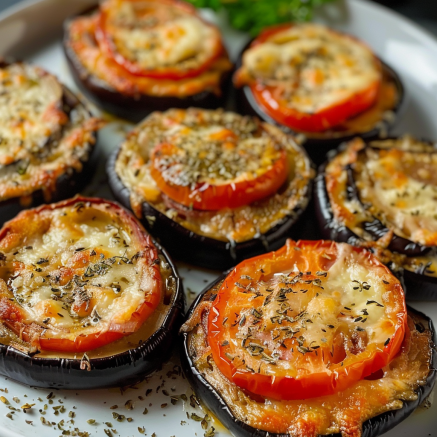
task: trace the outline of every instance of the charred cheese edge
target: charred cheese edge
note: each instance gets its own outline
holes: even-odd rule
[[[243,55],[242,67],[239,75],[243,83],[257,82],[280,88],[282,97],[289,107],[303,113],[317,113],[349,99],[372,86],[376,82],[380,82],[382,77],[379,63],[370,49],[363,43],[347,35],[341,34],[321,25],[311,23],[294,25],[270,36],[264,41],[251,46]]]
[[[429,144],[406,136],[396,140],[384,140],[371,142],[369,149],[361,140],[352,140],[344,151],[338,154],[326,167],[326,176],[327,190],[335,219],[366,240],[371,240],[362,227],[362,222],[372,222],[375,217],[396,234],[413,242],[428,246],[437,246],[437,153],[435,148]],[[412,257],[404,259],[405,267],[412,271],[421,270],[428,276],[437,276],[437,256],[432,253],[422,257]],[[347,178],[346,169],[347,165],[353,165],[353,172],[361,203],[347,197]]]
[[[50,199],[51,192],[55,190],[57,178],[71,171],[81,172],[83,163],[87,161],[95,141],[94,133],[100,126],[100,121],[92,117],[83,105],[77,101],[71,104],[72,96],[66,97],[66,90],[55,77],[38,67],[22,63],[13,63],[0,66],[0,202],[11,198],[31,196],[33,192],[40,190],[44,192],[46,200]]]
[[[41,337],[74,339],[78,336],[109,331],[116,325],[126,323],[156,286],[161,287],[151,275],[150,264],[160,260],[147,260],[145,254],[149,249],[119,213],[109,211],[115,205],[104,202],[91,204],[83,201],[70,202],[65,207],[46,208],[36,213],[32,210],[24,212],[13,221],[6,224],[7,231],[0,242],[1,260],[0,286],[2,299],[8,299],[21,313],[23,326],[37,325],[42,328]],[[126,334],[133,332],[126,324]]]
[[[131,194],[130,199],[132,208],[138,217],[142,217],[141,204],[145,201],[183,226],[198,234],[224,241],[244,241],[266,232],[286,217],[298,205],[305,206],[308,184],[314,175],[308,160],[290,137],[286,135],[277,128],[237,114],[220,110],[211,111],[191,108],[187,110],[170,110],[163,113],[153,113],[132,132],[121,146],[115,165],[116,173],[124,185],[129,188]],[[178,143],[184,153],[183,160],[190,168],[190,177],[178,183],[187,185],[197,180],[204,182],[225,183],[226,179],[233,178],[237,181],[252,177],[266,171],[280,150],[286,150],[289,163],[289,176],[286,190],[249,206],[203,213],[196,211],[194,215],[185,210],[180,210],[174,202],[170,204],[166,201],[150,173],[150,153],[155,146],[167,141]],[[238,145],[236,149],[226,150],[226,141],[209,139],[224,130],[228,131],[237,137]]]

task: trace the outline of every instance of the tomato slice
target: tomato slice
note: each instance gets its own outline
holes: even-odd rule
[[[257,159],[258,168],[254,171],[246,171],[243,159],[248,159],[247,152],[233,133],[226,128],[216,133],[212,134],[209,138],[215,141],[215,145],[223,149],[223,154],[216,158],[223,163],[222,168],[227,168],[231,175],[226,179],[219,174],[210,175],[210,166],[206,164],[197,171],[201,176],[193,174],[190,164],[201,156],[203,152],[166,143],[156,146],[151,153],[151,174],[161,191],[175,201],[185,206],[200,210],[219,210],[225,208],[235,208],[253,203],[276,192],[287,179],[288,171],[287,152],[283,149],[278,149],[271,143],[267,143],[262,149],[261,155],[256,158],[251,156],[253,165],[253,160]],[[241,159],[239,164],[235,159]]]
[[[268,116],[279,123],[297,131],[308,132],[321,132],[337,126],[371,107],[376,101],[379,94],[382,79],[380,62],[364,44],[350,36],[338,33],[322,26],[311,24],[294,25],[286,24],[268,28],[255,39],[243,57],[242,67],[237,71],[234,80],[237,86],[248,85],[256,102]],[[361,74],[357,78],[357,70]]]
[[[214,361],[223,374],[241,388],[257,395],[280,400],[303,399],[327,395],[341,391],[386,366],[399,352],[407,327],[407,314],[403,288],[395,276],[369,252],[346,244],[326,241],[300,241],[296,243],[288,239],[286,245],[279,250],[247,260],[239,264],[225,279],[212,305],[208,318],[208,341]]]
[[[24,340],[40,350],[69,352],[73,353],[90,351],[138,331],[157,308],[162,298],[162,280],[158,260],[158,252],[150,236],[146,234],[134,217],[118,205],[101,199],[76,198],[63,202],[25,211],[6,224],[0,232],[0,248],[5,266],[0,281],[0,320]],[[63,237],[72,243],[66,246],[61,243]],[[12,284],[10,289],[5,285],[6,279]],[[91,242],[91,247],[84,248],[84,244]],[[19,280],[19,286],[13,285],[15,280]],[[43,234],[49,243],[42,239]],[[16,295],[9,289],[15,290]]]
[[[217,28],[199,17],[195,8],[187,3],[173,0],[158,1],[154,0],[107,0],[101,5],[98,29],[96,36],[102,50],[107,54],[118,64],[133,75],[151,78],[177,80],[195,77],[208,70],[215,61],[222,55],[224,50],[220,34]],[[204,33],[195,35],[196,30]]]
[[[255,83],[249,86],[257,103],[262,107],[263,111],[280,124],[287,126],[296,131],[309,132],[319,132],[327,130],[342,123],[372,106],[376,100],[379,92],[380,84],[379,80],[369,85],[369,87],[348,97],[348,98],[320,111],[313,113],[309,113],[301,112],[293,108],[288,105],[286,99],[276,98],[279,90],[278,87],[264,85],[259,83]]]

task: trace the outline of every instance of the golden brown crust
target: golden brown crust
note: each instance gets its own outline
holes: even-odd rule
[[[74,52],[84,68],[91,74],[107,84],[113,89],[124,95],[132,96],[147,95],[161,97],[169,96],[182,98],[200,93],[204,91],[211,91],[220,96],[223,76],[233,68],[225,52],[213,62],[209,69],[197,76],[180,80],[160,79],[136,76],[130,73],[100,49],[96,37],[96,33],[99,15],[95,14],[90,16],[78,17],[70,23],[68,28],[69,36],[67,44]]]
[[[335,94],[337,87],[342,100],[348,81],[347,70],[364,57],[348,49],[348,44],[359,48],[369,55],[379,75],[378,86],[373,104],[363,111],[323,131],[317,132],[308,132],[294,126],[293,131],[302,133],[310,139],[333,138],[368,132],[374,129],[383,129],[386,122],[391,123],[394,116],[393,111],[400,102],[399,90],[393,78],[392,72],[376,58],[362,42],[349,35],[339,33],[331,29],[312,24],[291,25],[287,24],[276,28],[268,29],[252,42],[242,55],[241,66],[234,75],[234,84],[238,87],[244,86],[251,87],[253,92],[255,85],[268,89],[279,101],[280,96],[287,96],[280,100],[286,107],[293,108],[295,104],[306,106],[311,102],[315,105],[327,103],[323,98],[324,92]],[[332,58],[323,47],[323,38],[318,42],[317,33],[325,33],[335,39],[343,40],[344,47],[339,56],[337,67],[333,67]],[[288,42],[291,47],[295,44],[296,53],[284,53]],[[337,82],[339,68],[344,74],[340,82]],[[324,68],[333,68],[334,74],[325,73]],[[348,63],[343,63],[345,55],[351,58]],[[276,55],[279,50],[283,51],[281,56]],[[261,48],[261,56],[255,54]],[[334,83],[327,85],[332,78]],[[356,73],[350,75],[356,79]],[[323,85],[326,79],[327,86]]]
[[[360,139],[355,139],[348,143],[344,150],[335,156],[327,166],[325,172],[326,188],[334,218],[338,224],[345,226],[351,230],[368,244],[372,244],[374,238],[364,230],[363,223],[371,223],[376,217],[389,231],[379,244],[387,248],[394,235],[431,248],[437,245],[437,220],[435,201],[437,190],[435,171],[436,155],[434,147],[428,143],[422,142],[409,137],[404,137],[396,140],[391,139],[371,142],[368,146]],[[428,276],[437,276],[437,257],[431,252],[423,256],[399,256],[396,261],[412,271],[421,270]],[[348,196],[348,168],[352,169],[354,179],[359,199]]]
[[[42,190],[46,201],[50,200],[50,196],[55,191],[57,179],[74,171],[80,172],[84,163],[88,160],[95,141],[95,132],[103,125],[100,120],[92,117],[84,106],[52,75],[38,67],[20,63],[3,65],[0,70],[0,201],[19,197],[24,205],[35,191]]]
[[[118,205],[101,199],[74,198],[70,200],[25,211],[6,224],[0,232],[1,269],[0,282],[0,320],[22,340],[29,343],[32,348],[76,352],[93,349],[137,331],[163,299],[158,253],[151,239],[135,219]]]
[[[368,46],[355,38],[316,23],[303,23],[273,27],[262,32],[252,43],[242,56],[242,65],[235,75],[237,86],[259,84],[275,88],[275,99],[286,103],[288,108],[296,109],[301,113],[313,114],[333,106],[352,97],[375,82],[379,84],[382,78],[380,62]]]
[[[309,184],[314,174],[306,157],[292,139],[277,128],[252,118],[220,110],[209,111],[200,109],[191,108],[187,110],[170,110],[163,113],[153,113],[136,128],[122,145],[114,168],[118,176],[131,193],[131,207],[138,217],[142,217],[141,206],[145,201],[186,228],[198,234],[224,241],[246,241],[266,232],[287,217],[294,208],[306,206]],[[289,176],[284,188],[274,195],[250,205],[232,209],[225,209],[217,211],[191,211],[187,208],[183,208],[163,195],[150,175],[150,153],[154,146],[165,139],[170,125],[182,128],[193,129],[211,126],[224,126],[238,133],[241,138],[252,138],[260,133],[261,137],[269,138],[287,151],[289,166]]]
[[[333,395],[301,401],[278,401],[251,396],[226,379],[218,369],[213,360],[206,338],[205,324],[200,322],[208,315],[208,304],[200,307],[203,311],[194,314],[185,327],[185,331],[189,331],[188,341],[189,353],[196,367],[207,381],[218,391],[236,418],[254,428],[274,433],[282,433],[300,437],[312,437],[334,433],[341,433],[343,437],[360,437],[363,423],[369,419],[385,412],[401,408],[404,400],[414,400],[418,397],[414,390],[425,383],[430,370],[431,348],[431,335],[429,331],[420,332],[416,329],[413,318],[409,317],[409,332],[404,341],[401,352],[389,365],[385,367],[381,378],[362,380],[342,392]],[[203,301],[209,300],[207,292]]]

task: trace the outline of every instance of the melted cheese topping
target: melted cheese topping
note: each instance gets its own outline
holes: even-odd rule
[[[379,64],[371,50],[362,43],[346,35],[336,32],[317,24],[299,24],[269,36],[266,40],[249,48],[243,55],[243,65],[240,74],[244,82],[258,81],[264,84],[278,87],[282,99],[286,100],[288,106],[304,113],[313,113],[321,111],[351,98],[356,94],[365,90],[381,80],[381,74]]]
[[[322,372],[334,375],[342,368],[352,367],[375,351],[382,351],[402,325],[402,314],[404,310],[403,293],[401,286],[386,267],[379,263],[365,251],[358,251],[350,245],[340,243],[324,248],[305,248],[304,244],[295,246],[290,242],[287,246],[287,252],[302,254],[302,259],[294,259],[291,271],[277,272],[268,280],[252,280],[250,275],[254,265],[247,264],[247,271],[241,268],[241,277],[235,284],[227,279],[223,292],[228,305],[216,310],[219,314],[217,323],[224,334],[220,338],[229,340],[227,345],[221,347],[221,356],[232,357],[232,364],[238,371],[256,373],[264,375],[286,375],[298,379],[306,375]],[[326,271],[304,271],[311,269],[311,261],[307,261],[306,257],[312,256],[311,252],[318,253],[326,264]],[[277,255],[277,263],[282,266],[288,257]],[[260,264],[264,271],[276,271],[268,264]],[[247,298],[247,293],[251,294],[251,299]]]
[[[427,245],[437,245],[437,153],[423,153],[392,149],[388,151],[379,151],[374,153],[367,151],[365,160],[358,170],[357,175],[357,185],[363,202],[371,204],[369,211],[398,235],[403,236],[415,242]]]
[[[265,173],[281,157],[282,145],[277,143],[274,138],[264,135],[258,135],[255,131],[249,132],[225,128],[220,120],[209,125],[202,124],[188,127],[186,123],[177,123],[170,125],[167,131],[160,135],[160,141],[164,144],[172,146],[171,153],[156,154],[154,164],[159,170],[166,181],[176,185],[185,186],[193,186],[197,184],[202,184],[201,189],[210,185],[226,185],[232,182],[249,181]]]
[[[129,96],[148,95],[160,97],[169,96],[182,98],[206,91],[221,95],[221,85],[224,75],[232,69],[232,65],[226,53],[224,53],[212,62],[208,69],[195,76],[178,80],[164,79],[137,76],[129,72],[119,64],[100,47],[96,36],[99,22],[99,13],[89,16],[78,17],[70,23],[67,30],[66,45],[69,56],[72,56],[77,64],[105,86]],[[185,61],[189,66],[189,58]]]
[[[209,59],[215,42],[220,40],[220,35],[216,28],[204,22],[185,7],[173,2],[144,1],[140,2],[108,0],[100,6],[107,15],[106,30],[110,36],[117,52],[127,59],[135,63],[145,70],[153,70],[165,67],[176,66],[182,70],[194,68]]]
[[[373,238],[364,231],[362,222],[372,222],[375,217],[396,234],[414,242],[427,246],[437,246],[437,155],[433,146],[407,137],[401,139],[371,142],[372,148],[365,148],[364,142],[357,140],[351,142],[345,151],[336,156],[327,167],[326,178],[329,197],[336,220],[348,227],[361,237],[368,240]],[[406,267],[412,270],[422,270],[429,275],[437,275],[437,258],[434,254],[418,259],[411,258],[404,260]],[[347,165],[353,165],[353,173],[359,195],[360,201],[347,195],[347,178],[346,169]]]
[[[212,358],[202,323],[197,325],[189,332],[188,341],[189,352],[196,368],[206,380],[219,394],[237,419],[255,428],[274,433],[308,437],[341,433],[342,437],[360,437],[362,433],[362,426],[365,421],[385,412],[402,408],[403,400],[412,401],[417,399],[416,389],[425,383],[430,370],[431,350],[431,331],[418,332],[414,323],[421,322],[415,315],[409,318],[409,333],[405,339],[400,353],[383,371],[379,378],[359,381],[349,388],[336,394],[307,400],[279,401],[271,399],[255,399],[223,376]],[[208,292],[204,299],[208,300]]]
[[[90,117],[88,111],[77,101],[70,103],[72,98],[54,76],[37,67],[19,63],[0,67],[0,201],[13,197],[26,196],[39,189],[43,190],[47,197],[54,188],[58,177],[71,169],[81,171],[83,162],[87,161],[95,140],[93,132],[99,128],[99,121]]]
[[[51,210],[47,209],[34,215],[32,210],[22,213],[14,222],[9,222],[0,242],[2,257],[0,284],[3,296],[8,296],[12,304],[20,308],[21,322],[27,325],[35,323],[50,332],[50,338],[74,338],[78,335],[86,335],[98,329],[102,332],[110,331],[118,324],[122,325],[144,302],[148,294],[154,290],[155,282],[144,263],[143,256],[144,247],[127,223],[117,215],[107,212],[106,204],[86,204],[79,202],[68,206]]]
[[[116,172],[125,186],[130,189],[132,210],[141,218],[141,204],[145,201],[183,226],[199,234],[222,240],[243,241],[266,232],[286,217],[299,205],[305,206],[309,180],[314,176],[307,159],[292,139],[273,126],[261,124],[254,119],[227,112],[191,109],[187,110],[170,110],[164,113],[153,113],[134,130],[122,145],[115,166]],[[180,181],[189,184],[195,181],[212,181],[216,184],[229,178],[236,178],[237,181],[262,171],[270,165],[278,150],[286,149],[289,162],[289,177],[286,190],[250,206],[210,212],[189,211],[163,197],[150,173],[150,153],[154,147],[167,142],[178,145],[183,151],[183,157],[190,171],[185,173],[186,181]],[[228,134],[233,141],[227,141]],[[182,178],[178,171],[178,181]]]

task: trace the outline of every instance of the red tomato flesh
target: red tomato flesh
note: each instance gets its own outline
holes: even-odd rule
[[[366,88],[338,101],[330,106],[314,112],[304,112],[294,108],[289,105],[287,98],[283,96],[281,83],[273,85],[267,85],[258,80],[251,80],[248,85],[257,103],[267,115],[277,122],[294,130],[304,132],[323,132],[338,125],[370,108],[376,101],[380,90],[381,80],[381,76],[378,79],[371,82]],[[251,44],[252,47],[268,42],[271,38],[286,30],[290,29],[294,25],[286,24],[275,26],[265,29]],[[348,35],[343,35],[344,38],[348,39],[354,43],[358,43],[355,39]],[[380,69],[380,61],[375,57],[374,61],[377,68]],[[313,73],[323,77],[323,73],[316,69]],[[240,81],[239,72],[237,72],[236,79],[237,85]]]
[[[77,353],[96,349],[137,331],[153,313],[161,301],[163,291],[158,252],[151,238],[132,215],[115,203],[101,199],[83,198],[77,197],[69,200],[21,212],[16,218],[6,223],[0,232],[0,249],[5,258],[0,287],[0,320],[22,339],[41,350]],[[65,226],[76,239],[83,235],[80,227],[84,223],[96,225],[96,218],[106,225],[115,227],[128,233],[131,239],[130,247],[131,259],[119,256],[108,257],[106,248],[101,245],[75,251],[64,250],[70,257],[62,262],[55,252],[40,264],[14,261],[20,248],[44,234],[49,229],[57,229],[62,233]],[[33,302],[32,306],[20,303],[6,286],[5,281],[20,276],[30,278],[41,276],[40,287],[49,284],[53,293],[60,292],[67,293],[70,289],[71,305],[62,307],[75,322],[67,326],[62,325],[65,316],[60,314],[59,297],[52,296]],[[116,270],[118,264],[132,266],[138,273],[138,286],[141,291],[137,306],[124,298],[123,292],[115,293],[111,285],[101,286],[107,272]],[[89,318],[93,309],[98,307],[99,301],[108,298],[110,312],[107,317],[97,317],[95,322],[83,325]],[[89,292],[87,300],[80,299],[77,291],[78,281],[83,292]],[[97,268],[107,267],[94,274],[91,268]],[[38,286],[32,285],[31,292],[38,292]],[[47,319],[41,323],[41,318]]]
[[[190,169],[189,160],[184,151],[174,145],[165,143],[155,147],[151,154],[151,174],[161,191],[175,201],[185,206],[200,210],[218,210],[226,208],[235,208],[253,203],[274,193],[280,188],[287,179],[288,171],[287,152],[283,150],[275,151],[269,165],[263,165],[260,170],[255,176],[249,172],[245,173],[244,177],[235,177],[228,180],[222,179],[218,181],[213,178],[204,181],[187,184],[183,179],[178,183],[178,172],[182,175]],[[234,134],[226,128],[214,134],[210,135],[210,139],[219,141],[224,149],[238,150],[238,145]],[[182,159],[171,159],[180,155]],[[259,157],[260,163],[263,157]],[[172,177],[167,176],[171,173]]]
[[[362,91],[355,94],[349,98],[339,102],[329,107],[314,113],[307,113],[301,112],[287,105],[287,101],[275,98],[276,87],[267,86],[257,83],[250,85],[251,90],[257,103],[262,107],[263,111],[280,124],[287,126],[295,130],[305,132],[321,132],[329,129],[342,123],[372,106],[377,98],[380,86],[380,81],[375,81],[369,87]]]
[[[133,75],[138,76],[159,79],[179,80],[198,76],[210,68],[213,63],[221,56],[224,50],[218,30],[214,28],[211,24],[205,22],[198,16],[195,8],[191,5],[184,2],[172,0],[161,1],[151,0],[146,1],[140,0],[132,0],[114,1],[110,0],[105,2],[101,5],[97,36],[100,47],[106,53],[119,65]],[[138,24],[146,20],[156,20],[155,26],[150,29],[150,33],[154,31],[154,27],[167,21],[174,11],[178,11],[183,15],[189,15],[198,17],[204,24],[215,30],[215,36],[210,42],[210,46],[206,57],[199,65],[189,68],[183,68],[171,65],[154,69],[147,69],[141,66],[140,63],[122,54],[118,49],[114,37],[117,31],[117,13],[122,13],[123,3],[131,3],[135,12]]]
[[[286,245],[278,251],[259,256],[242,262],[228,275],[218,292],[208,316],[208,341],[216,365],[225,376],[241,388],[260,396],[281,400],[304,399],[332,394],[343,390],[386,366],[399,352],[407,327],[407,314],[403,288],[395,276],[368,251],[347,245],[326,241],[300,241],[296,243],[288,240]]]

